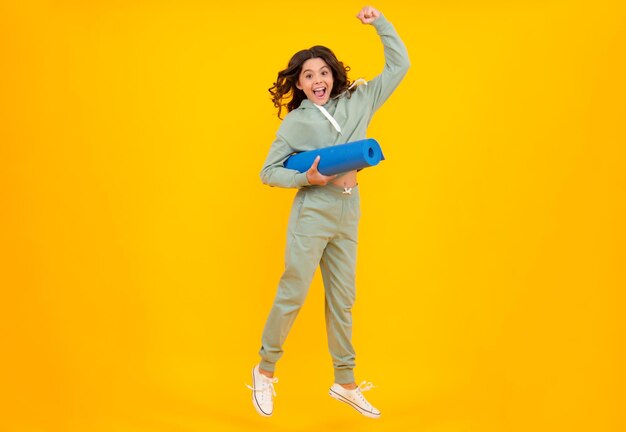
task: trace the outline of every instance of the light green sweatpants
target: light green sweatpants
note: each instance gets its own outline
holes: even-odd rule
[[[289,220],[284,272],[279,283],[277,293],[263,332],[260,368],[274,372],[276,363],[283,354],[282,347],[296,317],[304,302],[317,266],[321,269],[325,292],[325,313],[328,344],[334,367],[335,383],[346,384],[354,382],[355,353],[351,342],[352,328],[351,310],[355,300],[355,274],[358,224],[360,216],[360,204],[358,187],[354,187],[351,194],[344,194],[342,188],[330,184],[323,187],[307,187],[299,190],[295,196]]]

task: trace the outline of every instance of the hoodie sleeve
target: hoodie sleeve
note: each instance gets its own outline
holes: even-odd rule
[[[285,161],[294,151],[285,138],[281,134],[280,128],[275,139],[270,148],[269,154],[266,159],[260,174],[261,181],[266,185],[287,188],[301,188],[310,185],[306,176],[306,172],[302,173],[296,170],[288,169],[283,166]]]
[[[408,54],[406,47],[400,38],[392,24],[382,15],[372,23],[375,27],[384,47],[385,65],[382,73],[377,76],[369,82],[367,86],[363,86],[366,94],[372,105],[373,111],[376,111],[390,96],[400,83],[406,74],[410,65]]]

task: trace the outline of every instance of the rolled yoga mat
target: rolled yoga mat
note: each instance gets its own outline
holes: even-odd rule
[[[372,139],[365,139],[357,141],[299,153],[290,156],[284,163],[284,167],[302,172],[307,171],[311,166],[318,155],[320,156],[320,161],[318,167],[318,171],[325,175],[332,175],[345,172],[374,166],[384,159],[380,146],[376,140]]]

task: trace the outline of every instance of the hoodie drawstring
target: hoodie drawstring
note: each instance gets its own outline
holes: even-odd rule
[[[341,129],[338,123],[326,109],[322,106],[314,104],[330,122],[338,133],[341,134]],[[367,85],[367,81],[363,78],[359,78],[353,82],[346,91],[350,90],[357,85],[363,83],[361,84]],[[342,93],[339,95],[335,96],[336,98],[344,94]]]

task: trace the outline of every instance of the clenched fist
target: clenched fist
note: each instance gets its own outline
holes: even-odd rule
[[[370,24],[374,22],[382,14],[378,10],[371,6],[366,6],[355,16],[364,24]]]

